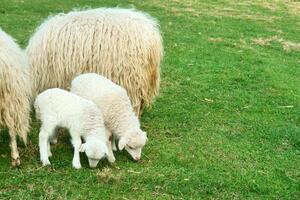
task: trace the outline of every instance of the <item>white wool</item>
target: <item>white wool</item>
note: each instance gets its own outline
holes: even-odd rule
[[[10,142],[12,161],[13,166],[20,165],[19,153],[18,152],[16,138],[17,134],[26,144],[27,134],[29,130],[30,112],[30,108],[31,86],[29,74],[29,66],[25,54],[15,42],[13,38],[12,38],[0,29],[0,125],[8,128],[10,136]]]
[[[76,168],[80,168],[79,150],[84,146],[84,150],[89,147],[93,151],[98,151],[98,156],[94,157],[86,152],[89,159],[98,160],[106,154],[108,155],[108,137],[106,133],[102,113],[94,103],[81,97],[64,90],[56,88],[52,89],[48,89],[37,96],[34,106],[36,111],[37,118],[42,121],[42,125],[40,133],[40,143],[41,160],[44,165],[50,164],[47,154],[46,149],[49,142],[50,138],[55,137],[55,129],[58,127],[63,127],[68,129],[72,138],[72,142],[74,147],[74,153],[73,166]],[[81,136],[86,142],[85,144],[81,145]],[[45,146],[44,140],[47,142]],[[78,152],[78,156],[74,154]],[[48,154],[51,154],[49,150]],[[100,155],[101,152],[104,155]],[[96,145],[94,149],[94,144]]]
[[[160,80],[160,64],[163,54],[162,40],[157,21],[147,14],[130,9],[112,8],[99,8],[87,10],[70,12],[66,14],[62,13],[48,18],[37,30],[30,40],[26,50],[32,68],[31,73],[33,77],[33,89],[36,94],[46,89],[56,87],[67,89],[70,85],[71,80],[77,75],[88,72],[94,72],[102,75],[125,88],[130,98],[136,113],[140,115],[144,106],[149,106],[158,92]]]
[[[77,76],[72,82],[71,87],[71,92],[83,97],[96,103],[103,113],[105,124],[107,127],[113,134],[116,139],[122,140],[122,138],[126,138],[126,144],[139,148],[139,152],[145,144],[147,139],[146,134],[140,128],[140,123],[137,116],[135,114],[131,105],[130,100],[126,92],[126,90],[104,77],[100,75],[93,73],[89,73]],[[140,151],[137,156],[135,153],[134,156],[131,154],[134,158],[140,159]],[[126,149],[129,153],[133,153],[131,151]]]

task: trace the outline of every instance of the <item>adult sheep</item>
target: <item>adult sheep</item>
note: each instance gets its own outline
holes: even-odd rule
[[[16,166],[20,165],[20,160],[17,145],[16,137],[19,136],[24,142],[26,145],[27,135],[28,130],[29,132],[30,108],[30,103],[31,91],[29,75],[29,67],[25,54],[9,35],[0,29],[0,126],[7,127],[9,132],[10,138],[10,144],[12,161],[12,165]]]
[[[143,107],[151,104],[159,89],[160,77],[160,64],[163,54],[162,40],[157,21],[147,14],[130,9],[110,8],[99,8],[81,11],[75,11],[65,14],[59,14],[48,19],[40,26],[30,40],[26,51],[32,68],[33,84],[35,95],[48,88],[57,87],[67,89],[70,85],[72,79],[77,75],[88,72],[94,72],[102,75],[125,88],[129,94],[135,112],[140,117]]]

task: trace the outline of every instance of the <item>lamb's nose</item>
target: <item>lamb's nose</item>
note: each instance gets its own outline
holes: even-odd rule
[[[141,157],[137,157],[139,156],[133,158],[137,161],[139,161]]]

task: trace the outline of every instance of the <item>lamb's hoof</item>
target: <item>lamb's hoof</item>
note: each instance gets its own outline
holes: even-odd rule
[[[81,165],[73,165],[73,168],[77,169],[81,169]]]
[[[58,141],[57,138],[54,138],[50,140],[50,143],[53,144],[57,144]]]
[[[107,160],[111,163],[113,163],[117,160],[115,158],[111,158]]]
[[[46,161],[42,161],[42,165],[45,166],[51,165],[50,161],[48,160],[44,160]]]
[[[20,158],[15,158],[17,159],[12,159],[11,165],[14,167],[16,167],[20,166],[21,162],[20,163]]]
[[[117,148],[115,147],[112,148],[113,151],[117,151]]]

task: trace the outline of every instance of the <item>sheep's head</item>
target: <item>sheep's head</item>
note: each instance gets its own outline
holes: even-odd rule
[[[89,164],[89,165],[91,168],[95,168],[97,165],[100,159],[107,157],[108,153],[108,149],[104,142],[97,141],[90,141],[81,145],[80,151],[83,152],[85,152],[88,158]]]
[[[125,148],[127,152],[131,155],[134,160],[140,160],[143,146],[146,144],[147,140],[147,136],[146,132],[145,132],[140,129],[132,129],[134,130],[127,131],[119,140],[118,146],[120,150],[123,150]]]

